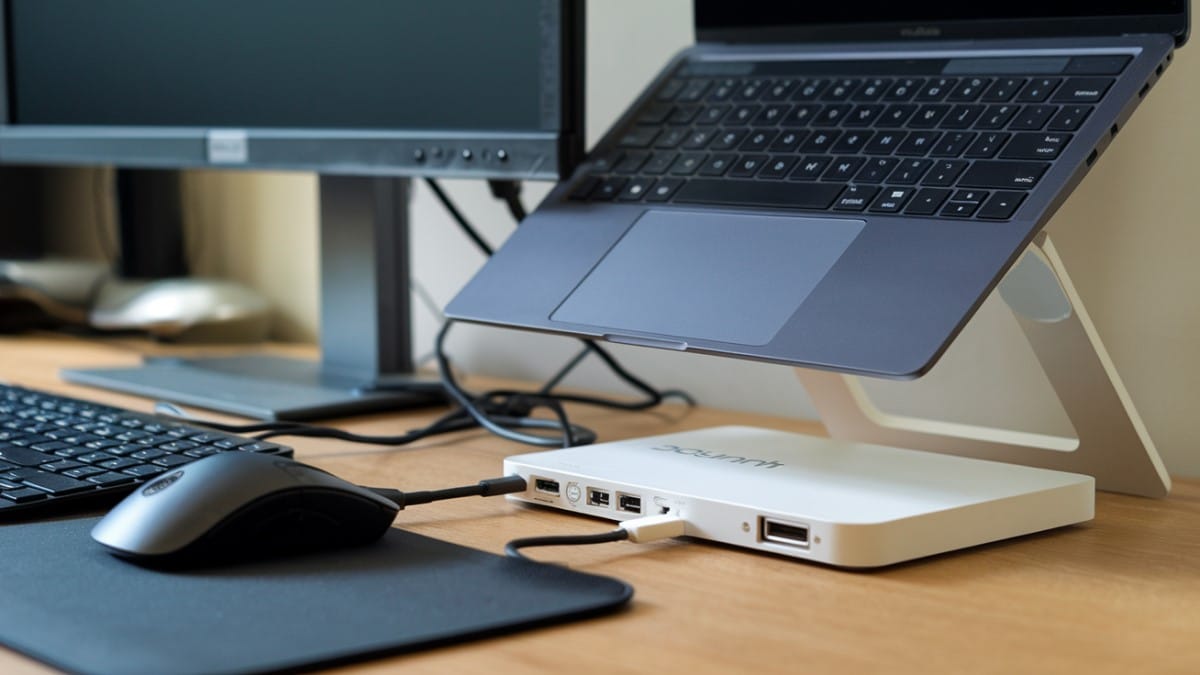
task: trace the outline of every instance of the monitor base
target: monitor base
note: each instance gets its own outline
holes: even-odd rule
[[[258,419],[299,421],[438,404],[445,400],[437,378],[408,375],[389,375],[376,382],[363,382],[357,378],[324,371],[317,362],[269,356],[238,356],[234,357],[196,359],[172,358],[147,358],[142,366],[127,368],[74,369],[61,371],[67,381]]]

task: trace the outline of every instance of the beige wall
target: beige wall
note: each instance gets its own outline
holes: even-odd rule
[[[1200,172],[1195,165],[1200,153],[1200,46],[1183,49],[1169,73],[1050,226],[1090,312],[1172,472],[1200,476],[1200,385],[1200,267],[1192,262],[1200,248]],[[311,176],[203,172],[190,176],[188,182],[194,256],[201,272],[242,280],[269,295],[278,308],[276,335],[286,339],[313,341],[317,326],[315,182]],[[1004,307],[991,302],[932,376],[919,383],[879,383],[870,387],[884,406],[897,411],[950,413],[950,419],[1056,430],[1063,420],[1050,412],[1054,401]],[[588,137],[591,143],[673,52],[691,41],[689,1],[606,0],[589,3]],[[627,363],[654,383],[687,387],[705,404],[789,415],[816,416],[807,397],[788,368],[647,350],[620,349]],[[420,186],[413,203],[413,278],[433,304],[443,306],[483,260]],[[575,350],[567,339],[466,326],[456,333],[450,348],[459,363],[472,371],[537,378],[546,376]],[[481,184],[448,180],[449,190],[492,242],[500,243],[514,224]],[[423,304],[416,311],[416,341],[419,354],[428,354],[437,325],[436,308]],[[611,378],[591,364],[570,382],[588,387],[613,388]],[[547,185],[526,185],[525,201],[532,206],[546,192]],[[965,404],[970,396],[983,404]]]

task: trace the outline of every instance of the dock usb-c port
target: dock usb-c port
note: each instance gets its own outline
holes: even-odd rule
[[[761,541],[808,549],[809,547],[809,529],[807,525],[797,523],[782,521],[766,517],[759,517],[759,535]]]
[[[534,481],[535,490],[540,493],[555,495],[556,496],[560,494],[560,485],[558,481],[542,478],[536,478]]]

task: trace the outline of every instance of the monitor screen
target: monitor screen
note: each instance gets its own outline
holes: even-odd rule
[[[578,149],[581,123],[574,87],[574,9],[562,0],[354,0],[171,0],[0,0],[4,9],[5,103],[0,122],[0,159],[84,161],[151,166],[234,164],[343,173],[414,173],[442,175],[558,176]]]

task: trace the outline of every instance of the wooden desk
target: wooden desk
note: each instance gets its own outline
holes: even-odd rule
[[[1178,480],[1171,497],[1162,501],[1100,493],[1094,522],[871,572],[848,572],[701,542],[674,541],[642,546],[626,543],[534,551],[533,556],[628,580],[637,590],[630,610],[610,617],[372,662],[346,669],[358,673],[537,672],[554,673],[692,672],[1200,673],[1200,480]],[[499,473],[503,456],[528,450],[475,431],[398,450],[291,438],[300,458],[353,480],[413,489],[464,484]],[[423,534],[498,553],[509,539],[535,534],[599,532],[611,524],[490,499],[466,499],[402,511],[396,525]],[[148,401],[64,384],[55,375],[60,367],[136,363],[139,344],[44,337],[0,338],[0,379],[146,411]],[[737,422],[819,434],[819,425],[736,413],[669,406],[654,413],[628,414],[578,409],[577,418],[611,440]],[[341,426],[365,433],[393,433],[423,424],[435,411],[347,419]],[[46,667],[0,648],[0,673],[44,673]]]

